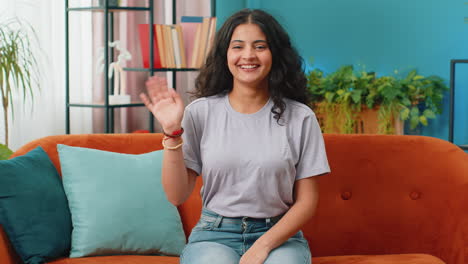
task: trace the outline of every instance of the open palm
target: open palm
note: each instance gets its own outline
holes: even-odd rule
[[[170,132],[180,128],[182,119],[183,117],[184,105],[180,96],[173,88],[168,88],[166,79],[161,77],[153,76],[146,82],[146,86],[148,95],[141,93],[140,97],[144,103],[161,125],[165,132]]]

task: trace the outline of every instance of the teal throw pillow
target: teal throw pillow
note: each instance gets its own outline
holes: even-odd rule
[[[0,223],[4,229],[12,245],[25,264],[39,264],[69,254],[72,228],[69,208],[59,175],[47,154],[40,146],[23,155],[9,160],[0,161]]]
[[[180,217],[177,208],[167,201],[161,182],[162,150],[139,155],[116,153],[86,148],[57,145],[61,166],[64,187],[69,203],[73,227],[70,257],[75,257],[130,254],[153,255],[179,255],[185,245],[185,237]]]

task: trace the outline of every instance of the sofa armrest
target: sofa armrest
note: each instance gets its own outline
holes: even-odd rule
[[[18,256],[15,252],[10,243],[8,238],[1,225],[0,226],[0,263],[5,264],[15,264],[20,263],[20,260]]]

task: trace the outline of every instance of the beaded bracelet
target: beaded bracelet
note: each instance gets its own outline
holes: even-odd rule
[[[171,150],[176,150],[180,148],[183,144],[184,143],[182,139],[181,138],[181,142],[177,145],[172,147],[170,146],[165,145],[165,141],[169,139],[174,139],[171,137],[164,137],[162,143],[162,144],[164,148],[164,149]]]

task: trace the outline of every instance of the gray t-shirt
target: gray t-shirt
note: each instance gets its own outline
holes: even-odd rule
[[[184,144],[183,150],[186,167],[202,175],[204,184],[201,194],[204,207],[226,217],[235,217],[244,216],[260,218],[273,217],[286,212],[293,203],[293,184],[297,180],[330,172],[322,134],[314,113],[308,106],[285,98],[286,108],[279,125],[272,112],[273,101],[270,99],[264,107],[254,114],[243,114],[235,111],[231,106],[227,95],[199,98],[186,107],[182,125],[185,131],[183,135]]]

